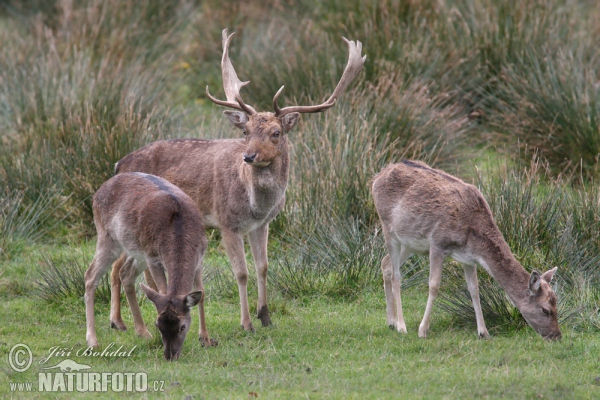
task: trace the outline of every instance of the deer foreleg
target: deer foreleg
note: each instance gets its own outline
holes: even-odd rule
[[[202,291],[202,295],[200,300],[198,304],[199,320],[199,340],[203,346],[215,346],[219,343],[215,340],[210,340],[206,324],[204,304],[205,304],[205,299],[206,297],[202,279],[202,269],[201,267],[196,270],[194,281],[194,290]]]
[[[468,288],[473,304],[476,317],[477,327],[478,333],[480,338],[489,338],[489,334],[485,325],[482,311],[480,301],[478,284],[477,273],[477,267],[473,265],[468,265],[464,264],[463,267]]]
[[[132,314],[134,321],[134,327],[137,335],[146,339],[151,339],[152,335],[146,327],[137,301],[135,289],[135,281],[137,277],[141,272],[142,267],[138,267],[138,260],[130,263],[126,263],[122,269],[120,276]]]
[[[423,319],[419,327],[418,336],[422,338],[428,337],[427,336],[432,309],[434,301],[439,291],[441,280],[443,266],[444,254],[431,246],[430,251],[430,265],[429,288],[429,294]]]
[[[254,328],[250,317],[248,303],[247,289],[248,271],[245,259],[244,245],[242,235],[231,232],[232,231],[222,230],[223,241],[226,251],[231,263],[237,281],[240,299],[241,315],[241,326],[247,331],[254,332]]]
[[[265,225],[250,233],[248,236],[255,264],[257,276],[258,295],[257,316],[260,319],[263,326],[268,326],[272,324],[269,314],[267,303],[267,297],[266,288],[268,265],[267,247],[268,239],[268,225]]]
[[[163,265],[159,262],[155,262],[156,260],[151,261],[153,262],[148,261],[148,268],[144,272],[144,276],[148,285],[154,290],[163,295],[167,293],[167,282]]]
[[[122,253],[120,257],[115,262],[113,265],[111,275],[111,297],[110,320],[111,329],[112,328],[122,331],[126,331],[126,326],[122,320],[120,303],[121,283],[120,272],[123,266],[127,262],[127,257],[125,253]]]

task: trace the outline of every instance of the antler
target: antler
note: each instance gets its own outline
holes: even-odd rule
[[[314,113],[326,110],[334,105],[338,97],[344,92],[347,87],[358,75],[362,69],[367,56],[361,57],[362,45],[360,41],[350,41],[342,37],[348,46],[349,52],[348,62],[341,78],[332,95],[323,103],[319,105],[309,106],[293,106],[280,109],[277,104],[277,100],[284,88],[284,86],[281,87],[274,97],[273,101],[273,105],[277,118],[293,112],[306,113]]]
[[[240,89],[249,83],[249,81],[243,82],[240,81],[229,57],[228,48],[234,33],[228,36],[228,32],[226,28],[222,32],[223,53],[221,65],[224,90],[226,95],[227,101],[218,100],[209,93],[208,84],[206,88],[206,93],[210,100],[216,104],[241,110],[250,115],[256,114],[256,110],[251,106],[244,103],[240,95]]]

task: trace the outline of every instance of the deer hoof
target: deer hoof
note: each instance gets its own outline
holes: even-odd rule
[[[255,331],[255,330],[252,323],[250,322],[247,326],[241,325],[244,330],[248,332],[254,333]]]
[[[126,325],[122,322],[124,321],[111,321],[110,325],[112,329],[115,329],[121,331],[126,331]]]
[[[268,309],[267,305],[261,307],[257,315],[257,317],[261,322],[263,327],[269,326],[272,325],[271,319],[270,318]]]
[[[486,331],[484,332],[479,332],[479,338],[482,339],[490,339],[490,336],[488,332]]]
[[[202,347],[214,347],[218,346],[218,342],[216,339],[212,339],[201,337],[199,337],[199,341],[200,341]]]
[[[153,336],[146,328],[145,331],[137,332],[137,335],[142,338],[145,339],[150,340],[154,337]]]

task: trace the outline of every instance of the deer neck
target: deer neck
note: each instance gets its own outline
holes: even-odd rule
[[[289,154],[286,146],[280,157],[277,158],[267,166],[263,167],[256,167],[242,162],[240,173],[241,179],[246,183],[248,190],[249,202],[253,213],[260,214],[267,212],[280,203],[286,191],[289,175]]]
[[[499,230],[496,227],[496,232],[492,235],[483,235],[479,238],[480,256],[480,263],[490,274],[506,292],[514,305],[519,309],[527,295],[527,290],[530,275],[515,258]]]

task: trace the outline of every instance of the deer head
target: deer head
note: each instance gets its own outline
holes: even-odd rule
[[[561,334],[557,318],[557,307],[556,296],[551,287],[550,283],[557,269],[556,267],[542,274],[536,271],[532,271],[529,279],[527,296],[519,308],[522,314],[530,326],[543,337],[550,340],[556,340],[561,338]]]
[[[287,147],[285,136],[298,122],[300,113],[313,113],[320,112],[332,107],[338,98],[358,75],[362,69],[366,56],[361,57],[362,44],[358,41],[356,43],[343,38],[349,49],[349,59],[343,74],[332,95],[322,104],[310,106],[293,106],[280,109],[276,101],[285,87],[280,88],[273,98],[274,113],[268,112],[257,112],[252,106],[245,104],[240,95],[240,89],[249,83],[240,81],[229,57],[228,48],[234,34],[228,35],[227,30],[222,30],[223,53],[221,67],[226,101],[218,100],[211,95],[207,85],[206,92],[210,100],[216,104],[232,108],[240,111],[225,111],[224,113],[233,125],[242,130],[246,138],[247,148],[243,155],[243,161],[251,166],[264,167],[269,165],[281,155]]]
[[[164,350],[164,356],[166,360],[176,360],[179,358],[184,341],[190,327],[191,321],[190,309],[199,303],[203,293],[199,291],[192,292],[186,295],[174,296],[162,295],[144,284],[139,284],[146,295],[154,304],[158,313],[156,325],[161,334]]]

